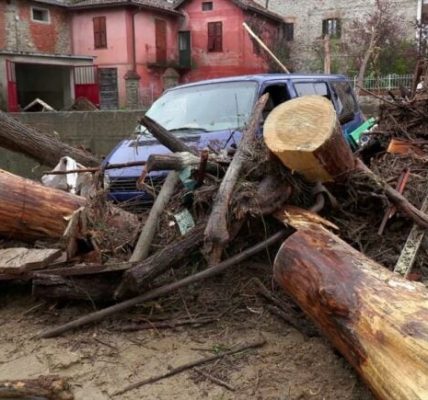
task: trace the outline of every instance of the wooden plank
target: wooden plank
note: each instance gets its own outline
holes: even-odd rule
[[[0,273],[5,274],[20,274],[27,271],[37,269],[41,269],[45,267],[50,263],[60,257],[62,253],[62,249],[39,249],[17,248],[0,249]]]
[[[403,248],[399,258],[394,268],[394,272],[398,273],[407,278],[411,271],[417,255],[425,234],[425,229],[416,224],[414,224]],[[423,202],[421,209],[423,213],[428,213],[428,193]]]

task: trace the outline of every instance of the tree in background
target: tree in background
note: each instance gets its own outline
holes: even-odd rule
[[[380,71],[380,65],[385,66],[385,61],[382,61],[385,55],[388,60],[395,59],[402,49],[402,38],[404,33],[398,10],[389,0],[375,0],[374,9],[362,18],[352,22],[350,26],[349,39],[348,41],[351,57],[352,55],[356,63],[357,75],[357,83],[359,87],[363,87],[364,78],[369,68],[373,71]]]

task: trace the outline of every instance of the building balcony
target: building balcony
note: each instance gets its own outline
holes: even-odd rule
[[[181,70],[187,69],[191,69],[191,62],[190,51],[180,51],[176,48],[164,48],[153,46],[146,46],[146,63],[148,67],[153,69],[158,68],[173,68]]]

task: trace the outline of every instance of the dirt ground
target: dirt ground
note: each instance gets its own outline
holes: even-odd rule
[[[223,276],[187,289],[174,296],[137,307],[128,313],[53,339],[35,339],[34,335],[41,330],[70,320],[93,310],[94,304],[48,303],[32,298],[28,286],[0,284],[0,324],[1,328],[0,351],[0,380],[32,378],[42,375],[55,374],[68,378],[76,400],[139,399],[209,399],[213,400],[242,399],[281,400],[372,400],[371,395],[344,359],[319,335],[308,337],[270,313],[265,302],[255,294],[252,282],[256,274],[267,277],[264,282],[270,284],[269,267],[262,264],[241,266]],[[227,357],[200,367],[203,371],[230,384],[234,391],[218,386],[193,369],[118,396],[111,396],[115,391],[142,379],[165,372],[181,364],[230,348],[235,345],[253,341],[263,337],[268,342],[263,347]],[[187,326],[171,329],[152,329],[133,332],[117,331],[130,321],[145,321],[151,316],[168,318],[186,315],[194,318],[209,315],[218,317],[216,321],[199,327]]]

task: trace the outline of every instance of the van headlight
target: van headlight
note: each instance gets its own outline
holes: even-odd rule
[[[110,188],[111,180],[108,174],[106,173],[104,173],[103,184],[103,186],[104,190],[108,190]]]

